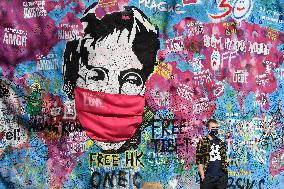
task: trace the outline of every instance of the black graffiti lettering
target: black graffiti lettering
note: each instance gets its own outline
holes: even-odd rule
[[[158,147],[160,150],[160,145],[161,147],[160,143],[161,145],[160,139],[151,139],[151,142],[153,142],[155,146],[155,151],[157,154],[158,151]]]
[[[125,153],[125,160],[127,165],[128,165],[130,161],[130,166],[134,165],[134,153],[128,152],[126,152]],[[130,154],[130,159],[128,154],[128,153]]]
[[[248,178],[247,181],[247,185],[246,189],[252,189],[252,188],[254,184],[255,180],[252,181],[251,186]]]
[[[259,189],[263,189],[266,188],[262,185],[265,185],[265,180],[263,179],[262,178],[259,182]]]
[[[240,184],[242,184],[242,179],[240,178],[238,178],[236,182],[237,187],[241,189],[244,189],[244,186]]]
[[[137,188],[141,188],[142,177],[140,173],[138,172],[136,172],[133,177],[133,185],[137,187]]]
[[[62,136],[68,136],[69,134],[69,132],[67,128],[69,125],[65,124],[63,124],[62,127]]]
[[[192,145],[195,143],[191,141],[190,138],[178,138],[170,139],[164,138],[166,139],[151,139],[151,142],[154,143],[155,148],[155,152],[168,152],[172,153],[173,152],[177,152],[179,147],[185,146],[186,147],[186,151],[188,151],[189,145],[189,144]]]
[[[82,132],[83,130],[83,129],[80,123],[74,122],[63,122],[62,127],[62,136],[68,136],[70,133],[75,132]]]
[[[237,186],[233,185],[234,179],[231,177],[228,178],[228,183],[227,188],[232,189],[236,189],[236,187]]]
[[[168,141],[167,150],[167,151],[172,152],[177,150],[177,145],[176,147],[175,143],[173,139],[171,139]]]
[[[138,161],[139,163],[143,168],[144,166],[144,165],[141,159],[142,159],[143,153],[142,151],[139,155],[138,152],[136,152],[136,159],[135,157],[136,161],[136,165],[138,165]]]
[[[159,126],[155,126],[155,122],[153,120],[152,125],[152,139],[155,139],[155,128],[159,128]]]
[[[91,185],[97,189],[99,189],[101,182],[101,174],[100,173],[95,171],[95,173],[94,171],[91,177]]]
[[[106,188],[107,187],[107,183],[110,183],[110,186],[113,187],[114,187],[113,181],[115,173],[115,171],[112,171],[111,177],[108,172],[106,173],[104,178],[104,182],[103,186]]]
[[[156,139],[155,134],[155,129],[160,127],[157,123],[161,122],[162,126],[161,127],[161,133],[162,139],[165,136],[171,136],[179,134],[183,134],[184,132],[182,131],[184,127],[187,127],[184,124],[185,120],[182,120],[178,125],[177,120],[178,119],[153,119],[152,121],[151,119],[152,125],[152,139]]]
[[[125,171],[119,170],[118,185],[122,187],[126,187],[126,183],[127,181],[126,176],[125,178],[126,172]]]
[[[130,152],[126,151],[125,154],[125,161],[127,166],[134,167],[138,166],[140,164],[143,168],[144,166],[144,165],[142,161],[143,153],[142,151],[140,154],[136,151],[132,151]]]
[[[97,166],[100,167],[98,166],[103,166],[104,165],[103,160],[104,158],[102,154],[100,153],[99,152],[97,159]]]
[[[131,183],[130,181],[129,183],[127,178],[131,178],[130,173],[128,173],[122,170],[117,171],[113,170],[112,172],[108,172],[102,173],[96,171],[92,173],[91,180],[91,184],[94,188],[98,189],[103,188],[114,188],[114,185],[126,188],[127,186],[131,187]],[[140,173],[139,172],[135,172],[132,178],[132,188],[141,188],[142,183],[142,177]],[[126,175],[129,174],[129,177]],[[115,180],[113,179],[116,178]],[[103,184],[102,182],[103,180]]]
[[[164,120],[163,122],[162,120],[162,136],[163,138],[166,132],[167,137],[168,136],[172,135],[171,134],[166,128],[168,128],[169,124],[169,121],[168,120]]]

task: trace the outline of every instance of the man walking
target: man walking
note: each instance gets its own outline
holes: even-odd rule
[[[200,140],[197,145],[196,156],[196,162],[198,166],[201,179],[200,185],[200,189],[225,189],[227,185],[228,179],[228,162],[225,145],[223,141],[217,137],[218,133],[219,126],[216,120],[212,119],[209,119],[206,124],[207,129],[208,127],[209,134],[205,137]]]

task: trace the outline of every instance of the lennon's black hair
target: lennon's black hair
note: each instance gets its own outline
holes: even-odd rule
[[[71,100],[74,98],[74,94],[73,94],[77,79],[78,79],[79,65],[87,65],[89,53],[87,49],[84,45],[88,39],[94,39],[94,41],[91,45],[94,49],[95,43],[101,41],[109,35],[116,31],[120,31],[121,32],[126,29],[129,33],[128,39],[134,30],[135,36],[132,43],[132,49],[138,59],[143,64],[142,73],[143,73],[142,78],[144,83],[153,71],[157,52],[160,47],[159,36],[159,32],[157,27],[152,25],[146,15],[139,9],[133,6],[125,6],[123,11],[106,14],[102,19],[98,19],[95,14],[94,9],[98,3],[94,3],[88,8],[86,10],[81,22],[86,25],[83,38],[67,42],[64,54],[64,85],[63,89]]]

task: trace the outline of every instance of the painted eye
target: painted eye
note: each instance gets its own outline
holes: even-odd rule
[[[128,83],[127,82],[131,84],[136,84],[134,85],[138,86],[142,84],[141,78],[134,75],[130,75],[128,76],[124,79],[124,83]]]
[[[121,88],[121,93],[123,94],[127,94],[131,95],[135,94],[139,94],[142,90],[144,86],[144,84],[141,76],[137,73],[133,72],[128,72],[130,73],[125,74],[122,78],[120,82]]]
[[[86,76],[86,80],[88,81],[92,80],[93,81],[101,81],[105,80],[107,76],[106,72],[102,69],[98,68],[94,68],[91,70],[89,70]]]

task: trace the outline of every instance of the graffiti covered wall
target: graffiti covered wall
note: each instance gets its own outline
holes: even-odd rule
[[[220,126],[219,135],[226,145],[226,150],[229,161],[227,188],[258,189],[280,189],[284,184],[283,144],[284,98],[284,0],[98,0],[40,0],[34,1],[0,0],[0,64],[1,68],[0,99],[0,159],[0,188],[144,188],[185,188],[190,189],[199,188],[200,179],[196,162],[196,149],[198,141],[209,132],[204,123],[211,118],[216,119]]]

